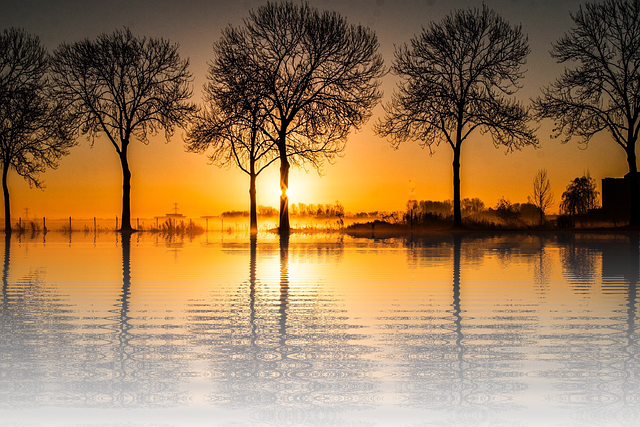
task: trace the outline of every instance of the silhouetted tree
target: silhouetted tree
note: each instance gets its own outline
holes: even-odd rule
[[[495,209],[497,216],[508,224],[512,224],[519,219],[520,215],[520,206],[517,204],[513,204],[507,199],[501,197],[497,203]]]
[[[247,76],[239,75],[224,67],[228,64],[214,62],[210,66],[208,74],[209,81],[204,87],[205,107],[198,112],[186,138],[187,151],[202,153],[210,149],[209,161],[221,167],[234,164],[250,176],[250,233],[257,233],[257,210],[256,181],[259,174],[271,164],[278,159],[275,147],[275,140],[271,138],[266,130],[268,116],[271,112],[262,102],[261,89],[253,79],[247,81]],[[217,57],[222,55],[225,47],[222,43],[215,43],[214,48]]]
[[[575,69],[567,67],[561,77],[551,84],[535,102],[538,118],[552,118],[555,122],[554,137],[565,136],[563,143],[576,136],[586,145],[597,132],[607,130],[615,142],[626,152],[630,175],[630,225],[640,225],[640,191],[636,177],[637,169],[635,148],[640,128],[640,0],[607,0],[601,3],[586,3],[572,18],[576,25],[553,46],[552,55],[560,63],[576,63]]]
[[[560,204],[560,209],[562,213],[567,215],[586,214],[589,209],[594,209],[598,207],[598,196],[599,192],[596,189],[596,184],[594,179],[587,175],[574,179],[567,187],[566,191],[562,195],[562,200]]]
[[[49,81],[47,77],[49,61],[47,53],[37,37],[27,34],[23,29],[11,28],[0,33],[0,161],[2,165],[2,182],[4,199],[5,229],[7,233],[11,232],[10,202],[7,178],[10,168],[26,180],[30,186],[44,187],[38,175],[48,168],[56,168],[60,158],[68,153],[68,149],[75,144],[69,124],[65,117],[64,111],[51,96]]]
[[[243,81],[251,81],[266,114],[268,125],[264,127],[270,138],[276,142],[280,164],[280,234],[288,234],[290,230],[287,193],[290,165],[310,164],[317,169],[325,159],[330,160],[343,151],[347,137],[351,130],[360,128],[370,117],[372,109],[380,99],[379,79],[384,73],[382,57],[377,53],[378,43],[375,34],[366,27],[350,25],[336,12],[320,11],[306,4],[283,3],[269,3],[252,12],[241,28],[227,27],[216,47],[217,54],[212,68]]]
[[[484,202],[482,202],[479,198],[475,198],[469,199],[470,198],[465,198],[461,200],[461,211],[468,215],[474,215],[482,212],[485,208]]]
[[[163,39],[137,38],[126,28],[110,34],[102,34],[94,41],[87,39],[71,44],[62,43],[54,54],[53,66],[56,95],[63,100],[74,117],[74,122],[82,134],[87,134],[93,144],[99,133],[104,133],[115,148],[121,163],[123,174],[122,232],[133,231],[130,221],[130,185],[131,175],[127,155],[130,141],[134,137],[147,145],[149,136],[164,131],[167,142],[172,135],[176,126],[184,126],[194,110],[194,106],[186,101],[191,97],[189,62],[180,58],[177,45]]]
[[[547,210],[553,205],[554,199],[553,192],[552,192],[546,169],[542,169],[537,172],[533,185],[533,195],[529,197],[530,203],[536,207],[539,213],[541,226],[544,222],[544,218]]]
[[[513,27],[484,5],[482,9],[460,10],[454,12],[439,23],[432,23],[418,36],[412,39],[409,46],[405,45],[396,50],[393,71],[401,80],[390,104],[385,107],[386,115],[376,126],[377,134],[392,138],[392,145],[397,148],[401,142],[412,139],[419,140],[422,147],[428,147],[430,152],[444,140],[453,149],[454,227],[462,227],[460,185],[460,160],[462,144],[474,130],[491,133],[495,147],[502,145],[509,151],[538,143],[537,138],[527,124],[529,120],[529,110],[516,101],[506,97],[518,91],[518,82],[523,75],[521,68],[529,51],[527,36],[522,35],[521,26]]]

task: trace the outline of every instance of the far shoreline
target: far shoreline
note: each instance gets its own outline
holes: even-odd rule
[[[354,237],[394,238],[399,237],[447,235],[520,235],[524,234],[531,235],[577,235],[592,234],[615,235],[636,235],[640,233],[640,227],[623,226],[615,227],[595,227],[561,228],[551,226],[533,227],[500,227],[482,228],[464,227],[460,228],[446,227],[413,227],[403,224],[394,224],[377,221],[365,223],[356,223],[344,229],[344,233]]]

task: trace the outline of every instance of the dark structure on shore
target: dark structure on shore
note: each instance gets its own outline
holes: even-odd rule
[[[630,200],[630,185],[631,173],[627,173],[623,178],[606,178],[602,179],[602,214],[608,218],[618,220],[628,220],[631,205]],[[640,173],[636,173],[635,178],[640,184]]]

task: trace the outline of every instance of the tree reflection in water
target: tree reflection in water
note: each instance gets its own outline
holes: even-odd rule
[[[538,291],[541,295],[545,295],[550,291],[549,287],[553,265],[551,249],[548,247],[551,240],[551,236],[538,235],[537,240],[538,245],[532,257],[534,283],[538,286]]]
[[[142,424],[134,423],[101,423],[99,424],[57,424],[56,427],[179,427],[178,425],[172,424],[143,423]],[[45,425],[37,423],[25,423],[21,422],[8,421],[6,422],[0,422],[0,427],[49,427]]]
[[[573,422],[557,424],[562,427],[628,427],[640,425],[640,370],[637,322],[637,300],[640,250],[638,236],[632,236],[628,241],[628,250],[621,250],[618,242],[599,241],[582,243],[580,253],[601,254],[603,266],[603,285],[606,293],[617,295],[624,298],[615,312],[594,313],[573,328],[566,328],[549,338],[557,344],[546,352],[557,355],[553,362],[562,364],[563,368],[543,370],[539,375],[556,381],[554,388],[557,392],[548,399],[563,408],[572,409]],[[565,268],[577,275],[576,279],[585,277],[584,268],[574,269],[570,258],[564,258]],[[592,277],[593,273],[588,271],[586,277]],[[607,346],[596,342],[609,342]],[[622,282],[623,287],[613,285]]]
[[[584,239],[576,240],[576,236],[572,235],[565,236],[560,234],[559,240],[562,244],[560,251],[560,259],[563,269],[563,274],[567,282],[571,284],[577,294],[589,295],[589,288],[594,285],[597,281],[596,273],[601,256],[600,251],[581,241]]]
[[[376,385],[369,375],[372,364],[365,357],[374,350],[358,342],[368,337],[355,333],[358,327],[345,323],[344,309],[316,283],[305,283],[290,276],[290,257],[298,252],[308,253],[308,248],[290,244],[288,239],[280,237],[278,252],[274,251],[267,245],[259,250],[255,238],[249,242],[249,279],[232,299],[225,303],[223,295],[213,295],[210,304],[192,307],[191,327],[200,345],[207,346],[209,350],[210,370],[208,374],[214,382],[215,391],[209,395],[210,403],[253,412],[253,423],[287,425],[350,425],[339,416],[342,410],[373,407]],[[278,283],[259,281],[259,265],[268,269],[273,261],[278,262]]]
[[[368,421],[349,421],[341,419],[327,419],[320,417],[313,419],[309,419],[306,411],[289,411],[291,415],[290,420],[278,419],[263,421],[258,420],[242,421],[227,421],[214,425],[217,427],[264,427],[271,426],[294,427],[292,426],[309,427],[375,427],[379,424]],[[297,417],[296,412],[300,414],[304,412],[306,413],[301,417]]]
[[[3,273],[3,308],[1,316],[1,327],[3,364],[0,368],[3,385],[0,389],[0,407],[13,408],[37,408],[51,406],[93,408],[141,408],[174,406],[186,403],[186,393],[179,390],[178,383],[188,366],[181,348],[167,344],[164,348],[151,343],[159,337],[151,333],[133,329],[130,311],[131,287],[131,235],[122,235],[122,284],[117,304],[103,311],[97,302],[90,315],[76,304],[83,304],[83,297],[72,304],[72,297],[58,294],[53,286],[46,286],[42,271],[35,271],[11,284],[9,272],[11,240],[5,240],[5,253]],[[165,336],[169,343],[173,337]]]
[[[443,250],[449,251],[449,256],[453,261],[453,278],[451,310],[446,318],[439,318],[437,313],[427,310],[415,313],[413,317],[389,317],[390,327],[405,332],[394,332],[390,339],[397,350],[394,357],[399,361],[400,379],[397,391],[403,400],[400,405],[413,408],[448,412],[449,416],[446,420],[437,420],[411,425],[412,427],[441,426],[516,426],[525,425],[519,422],[500,419],[499,414],[506,411],[518,410],[525,407],[512,402],[514,397],[523,393],[527,387],[525,383],[516,379],[524,375],[519,369],[519,361],[526,356],[518,350],[526,339],[523,323],[499,323],[488,333],[472,332],[487,327],[476,323],[472,317],[465,317],[464,302],[461,297],[461,278],[462,238],[458,235],[453,235],[453,245],[442,246]],[[410,246],[413,258],[420,255],[414,252],[423,250],[425,245]],[[405,325],[400,324],[403,318],[407,319]]]
[[[59,350],[68,345],[71,339],[67,331],[77,329],[70,322],[74,317],[64,315],[69,311],[64,297],[45,285],[41,270],[31,270],[25,275],[17,279],[12,279],[11,268],[11,236],[6,236],[5,240],[2,282],[3,303],[0,318],[0,407],[6,409],[38,407],[44,405],[63,405],[73,401],[73,397],[68,396],[64,388],[56,384],[47,384],[47,379],[68,377],[67,368],[70,364],[71,355]]]

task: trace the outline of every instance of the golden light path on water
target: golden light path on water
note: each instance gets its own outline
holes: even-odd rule
[[[388,426],[635,426],[640,418],[637,295],[639,252],[637,235],[540,234],[450,235],[388,239],[357,238],[339,234],[295,235],[285,242],[264,232],[254,242],[244,233],[211,233],[190,237],[136,233],[129,239],[115,233],[14,235],[5,245],[0,323],[0,426]]]

